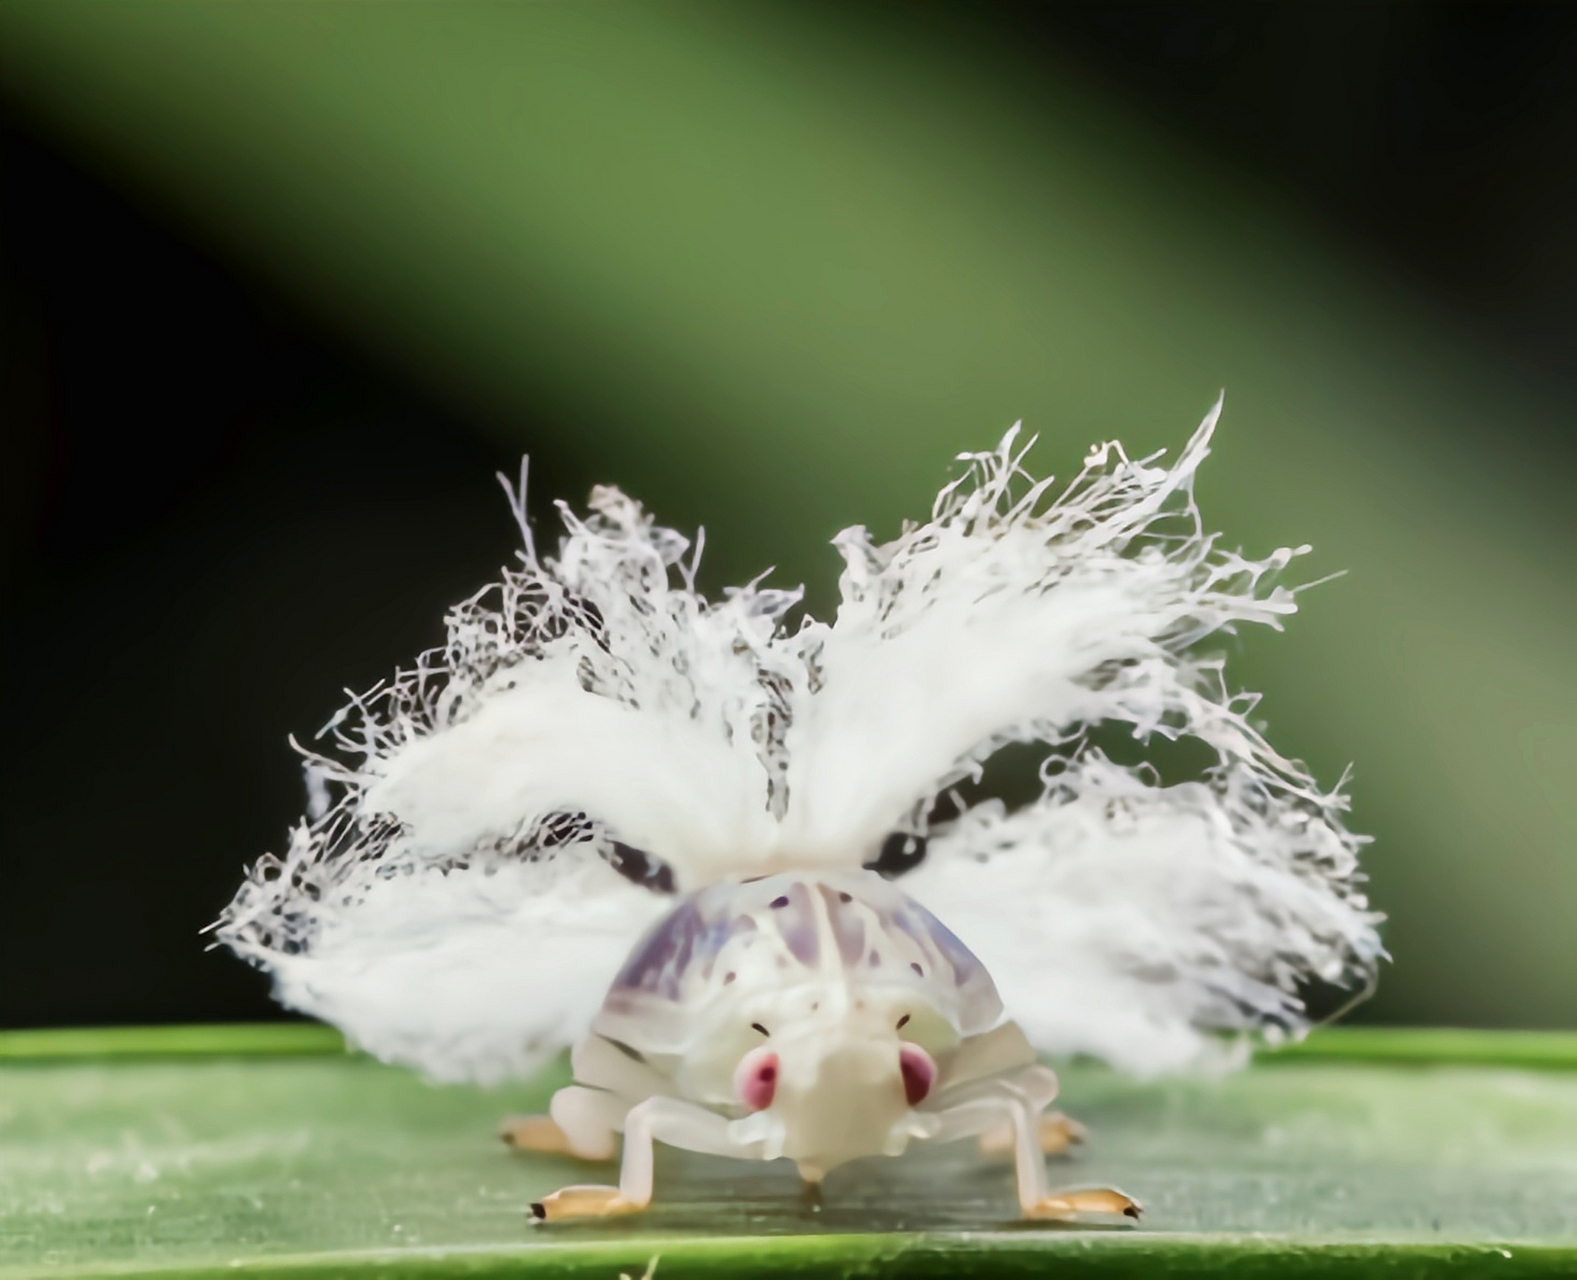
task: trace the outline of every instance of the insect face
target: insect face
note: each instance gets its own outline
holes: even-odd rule
[[[964,1037],[988,1029],[1001,1019],[1001,1004],[985,968],[940,923],[873,873],[808,875],[782,873],[746,881],[714,885],[685,898],[637,944],[604,1003],[593,1030],[632,1050],[670,1082],[674,1096],[725,1115],[772,1157],[793,1157],[808,1178],[862,1155],[898,1154],[933,1121],[916,1113],[939,1088],[939,1074]]]
[[[780,1127],[783,1154],[799,1162],[803,1173],[813,1178],[851,1158],[881,1152],[896,1154],[908,1144],[912,1109],[929,1094],[938,1074],[936,1064],[924,1048],[905,1039],[898,1025],[904,1014],[891,1001],[829,982],[807,1001],[804,994],[771,1025],[769,1038],[743,1055],[734,1074],[737,1103],[752,1111],[767,1111]]]

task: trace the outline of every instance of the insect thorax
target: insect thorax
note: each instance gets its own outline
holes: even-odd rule
[[[671,1071],[691,1077],[686,1093],[702,1101],[724,1100],[733,1064],[763,1036],[814,1015],[820,1022],[869,1010],[887,1011],[910,1024],[907,1036],[939,1052],[1000,1022],[1003,1010],[992,980],[980,961],[936,918],[892,884],[871,872],[783,873],[718,883],[686,896],[636,944],[614,982],[592,1029],[652,1060],[667,1059]]]

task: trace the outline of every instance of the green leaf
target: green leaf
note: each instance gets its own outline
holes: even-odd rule
[[[337,1050],[338,1037],[322,1028],[283,1026],[24,1032],[0,1036],[0,1277],[247,1274],[341,1277],[368,1270],[434,1278],[515,1273],[639,1278],[655,1257],[658,1275],[1188,1275],[1327,1275],[1362,1263],[1390,1274],[1558,1274],[1577,1269],[1577,1049],[1572,1037],[1451,1032],[1329,1032],[1229,1079],[1138,1084],[1084,1063],[1065,1068],[1063,1105],[1093,1131],[1087,1151],[1052,1166],[1055,1183],[1120,1185],[1147,1205],[1139,1231],[1071,1229],[1017,1223],[1009,1170],[978,1159],[968,1144],[850,1166],[830,1176],[819,1204],[805,1198],[791,1169],[661,1152],[657,1204],[642,1217],[563,1229],[531,1226],[525,1206],[560,1184],[612,1180],[614,1168],[508,1152],[495,1137],[502,1115],[544,1107],[564,1068],[525,1085],[494,1090],[429,1086],[407,1073]]]

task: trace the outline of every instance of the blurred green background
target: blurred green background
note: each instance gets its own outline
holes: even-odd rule
[[[1286,634],[1245,636],[1235,680],[1261,690],[1273,740],[1331,782],[1352,762],[1355,825],[1376,837],[1367,863],[1393,957],[1366,1020],[1514,1026],[1577,1026],[1577,680],[1573,666],[1571,302],[1577,235],[1546,244],[1507,213],[1493,223],[1551,310],[1516,326],[1449,304],[1255,150],[1224,148],[1171,98],[1130,94],[1083,26],[1023,10],[846,5],[2,2],[5,105],[15,129],[8,180],[7,408],[14,424],[91,417],[98,435],[8,432],[6,603],[5,929],[0,1021],[31,1024],[263,1014],[261,984],[195,939],[251,858],[279,840],[300,799],[283,733],[311,732],[347,684],[366,683],[437,635],[437,612],[508,555],[510,529],[489,473],[531,451],[536,504],[617,481],[682,529],[705,522],[712,588],[774,566],[825,609],[836,571],[826,538],[850,522],[884,531],[925,510],[956,451],[990,445],[1016,419],[1039,433],[1038,468],[1069,474],[1092,441],[1119,436],[1134,452],[1178,447],[1223,386],[1227,412],[1199,490],[1208,521],[1250,552],[1311,541],[1303,573],[1349,572],[1311,593]],[[1323,75],[1425,18],[1374,8],[1321,26],[1324,43],[1239,49],[1319,104],[1309,154],[1358,157],[1376,126]],[[1508,151],[1522,187],[1462,159],[1459,185],[1394,217],[1457,216],[1441,254],[1475,254],[1475,211],[1570,194],[1569,151]],[[92,203],[102,183],[157,229],[86,223],[81,236],[25,210],[18,181],[49,182]],[[1545,81],[1538,53],[1511,68],[1510,140],[1572,104]],[[47,240],[74,289],[65,307],[32,273]],[[229,290],[255,310],[234,334],[199,304]],[[1193,46],[1154,56],[1180,74],[1221,63]],[[1544,58],[1570,69],[1570,26],[1554,23]],[[141,380],[164,361],[196,390]],[[236,385],[269,384],[238,411]]]

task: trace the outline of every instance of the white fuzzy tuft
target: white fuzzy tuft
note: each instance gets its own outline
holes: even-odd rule
[[[274,882],[254,877],[231,906],[223,933],[237,951],[271,969],[277,999],[341,1027],[357,1046],[386,1060],[417,1065],[434,1080],[493,1083],[539,1067],[580,1036],[622,962],[631,939],[666,909],[665,899],[624,879],[603,860],[573,845],[434,868],[401,858],[363,862],[323,859],[309,828],[299,830]]]
[[[1121,767],[1088,749],[1049,777],[1043,798],[1011,815],[995,800],[977,805],[931,839],[925,863],[902,881],[906,890],[938,913],[995,975],[1005,1007],[1035,1045],[1048,1053],[1094,1055],[1138,1076],[1240,1060],[1243,1044],[1208,1034],[1262,1029],[1274,1039],[1305,1026],[1299,987],[1313,979],[1341,986],[1363,981],[1381,956],[1373,915],[1356,889],[1358,839],[1342,828],[1340,796],[1320,797],[1243,759],[1221,764],[1203,781],[1160,787],[1147,770]]]
[[[1171,469],[1128,459],[1116,443],[1098,447],[1065,493],[1048,502],[1051,480],[1036,481],[1022,470],[1016,426],[993,453],[962,456],[970,470],[938,496],[932,520],[879,545],[861,528],[846,530],[836,541],[845,558],[841,606],[833,627],[808,626],[800,637],[824,687],[797,709],[789,737],[791,847],[806,857],[852,845],[869,854],[900,823],[918,826],[935,795],[1009,741],[1061,742],[1075,725],[1127,720],[1137,733],[1197,731],[1209,722],[1229,737],[1249,730],[1225,705],[1204,702],[1201,667],[1187,656],[1197,641],[1246,621],[1276,625],[1297,606],[1287,587],[1261,585],[1304,549],[1282,549],[1257,562],[1222,549],[1202,530],[1190,487],[1217,421],[1219,402]]]
[[[1276,755],[1244,718],[1251,701],[1226,696],[1218,661],[1198,657],[1198,642],[1244,621],[1276,625],[1296,604],[1271,578],[1297,551],[1284,549],[1256,562],[1223,550],[1201,528],[1190,487],[1213,430],[1219,404],[1170,469],[1103,445],[1059,497],[1023,473],[1015,431],[939,495],[930,520],[881,545],[856,528],[836,539],[846,563],[836,622],[783,628],[798,595],[750,584],[712,605],[697,594],[688,543],[613,489],[596,489],[586,520],[561,507],[568,533],[555,559],[536,556],[521,503],[522,566],[450,614],[448,644],[347,707],[330,725],[340,759],[308,758],[311,815],[283,859],[264,858],[218,925],[223,941],[273,973],[281,1000],[339,1024],[362,1046],[446,1078],[492,1078],[528,1068],[583,1032],[627,946],[672,899],[650,891],[669,877],[681,888],[777,869],[860,867],[895,830],[925,834],[936,797],[1009,741],[1045,742],[1060,769],[1040,802],[1014,815],[985,803],[935,832],[927,862],[903,882],[981,952],[1023,1026],[1043,1048],[1095,1052],[1135,1071],[1169,1068],[1200,1057],[1203,1028],[1299,1027],[1301,981],[1363,979],[1380,953],[1337,795],[1322,795],[1299,766]],[[1085,727],[1123,720],[1139,738],[1193,736],[1209,746],[1218,764],[1204,782],[1167,788],[1079,747]],[[652,876],[646,888],[629,882],[632,865]]]

